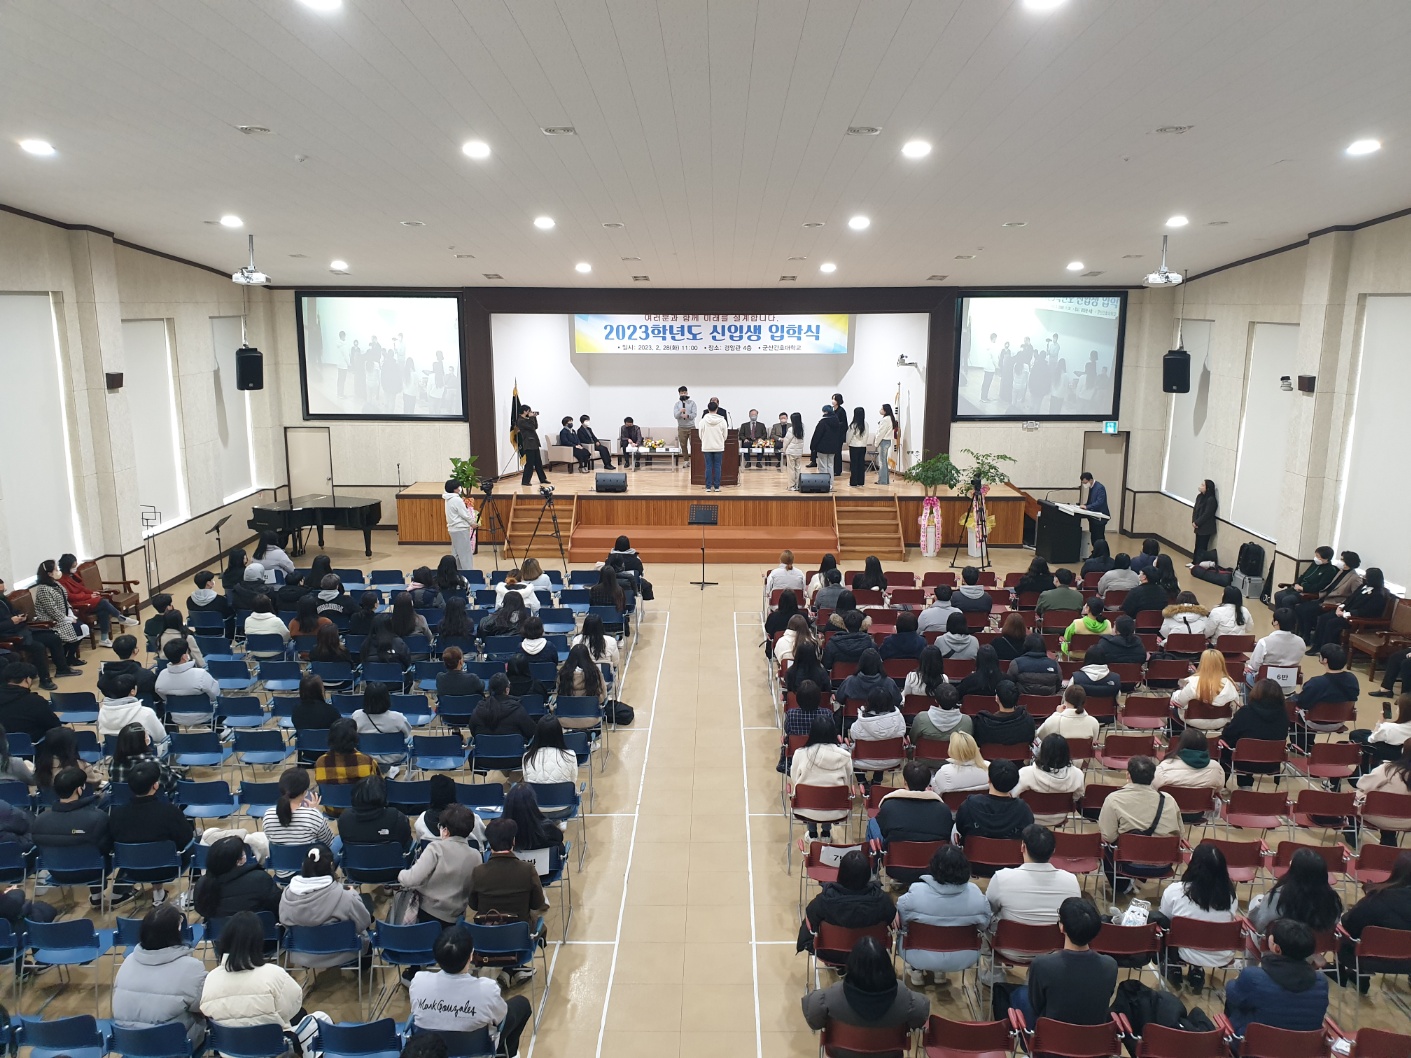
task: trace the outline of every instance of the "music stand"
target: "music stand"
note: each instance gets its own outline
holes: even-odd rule
[[[718,525],[719,509],[717,504],[690,503],[688,517],[688,525],[701,525],[701,550],[702,572],[701,580],[689,582],[703,589],[708,586],[717,586],[718,582],[706,580],[706,540],[705,527]]]
[[[223,551],[220,530],[226,522],[230,520],[231,515],[226,515],[218,520],[211,528],[206,531],[204,535],[208,535],[215,534],[217,539],[217,557],[218,567]]]

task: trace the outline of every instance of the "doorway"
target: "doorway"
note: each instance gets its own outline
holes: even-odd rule
[[[332,495],[334,491],[331,452],[331,432],[329,427],[285,427],[286,459],[290,498],[315,495]]]
[[[1093,474],[1094,478],[1106,487],[1109,507],[1113,516],[1108,525],[1108,531],[1121,531],[1125,498],[1125,481],[1127,465],[1128,433],[1106,434],[1099,431],[1084,432],[1082,470]]]

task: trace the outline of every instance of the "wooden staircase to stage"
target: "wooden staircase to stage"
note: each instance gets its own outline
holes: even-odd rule
[[[506,556],[516,563],[528,556],[537,557],[542,563],[551,557],[557,562],[558,546],[554,539],[552,513],[556,513],[565,553],[569,550],[575,521],[578,496],[556,497],[553,512],[544,512],[540,522],[540,515],[544,508],[544,500],[536,495],[514,495],[507,515],[503,513],[508,540]],[[600,559],[607,553],[605,549],[602,555],[595,555],[594,559]],[[536,522],[539,530],[535,536]],[[529,549],[532,535],[533,547]]]
[[[906,555],[899,505],[895,497],[856,497],[834,494],[834,512],[840,552],[839,557],[853,559],[874,555],[882,559],[904,559]]]

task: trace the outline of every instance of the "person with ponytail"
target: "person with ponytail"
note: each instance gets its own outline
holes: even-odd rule
[[[285,769],[279,780],[279,798],[275,805],[266,811],[262,820],[263,831],[271,844],[294,845],[330,844],[334,841],[332,831],[320,807],[319,795],[311,790],[309,773],[302,766]]]
[[[335,857],[327,846],[320,843],[309,848],[299,874],[291,879],[280,900],[278,919],[283,926],[323,926],[334,922],[351,921],[362,936],[363,953],[369,952],[369,941],[365,933],[372,921],[369,903],[352,885],[338,885]],[[323,955],[289,952],[288,961],[293,965],[317,968],[337,967],[349,961],[347,952]]]
[[[261,868],[240,836],[226,836],[210,845],[206,871],[196,885],[193,896],[193,907],[204,919],[227,918],[242,912],[279,911],[280,890],[272,877]]]

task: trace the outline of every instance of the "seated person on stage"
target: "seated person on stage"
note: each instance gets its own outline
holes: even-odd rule
[[[624,419],[619,431],[619,447],[622,454],[624,468],[628,457],[627,446],[639,447],[645,442],[641,428],[635,424],[633,418],[629,416]],[[634,469],[641,467],[641,451],[633,453]],[[649,464],[652,459],[648,455]]]
[[[597,437],[590,424],[590,416],[586,414],[580,416],[577,437],[579,444],[595,450],[602,459],[604,469],[609,470],[615,469],[608,446]]]
[[[1028,1025],[1034,1025],[1040,1017],[1077,1025],[1102,1025],[1109,1022],[1109,1004],[1117,986],[1118,964],[1112,956],[1094,952],[1088,947],[1101,931],[1102,921],[1093,903],[1078,897],[1068,897],[1059,906],[1058,923],[1064,939],[1063,950],[1038,956],[1030,965],[1026,983],[1011,995],[1011,1006],[1022,1012]]]
[[[777,423],[770,427],[768,439],[773,449],[775,465],[782,467],[783,463],[783,451],[788,438],[790,420],[787,413],[780,412]]]
[[[558,445],[571,448],[581,470],[587,470],[591,467],[592,459],[591,450],[584,444],[579,441],[571,416],[565,416],[561,421],[561,428],[558,438]]]
[[[961,577],[962,583],[952,596],[951,603],[957,609],[963,612],[971,612],[988,613],[992,611],[994,600],[979,582],[979,570],[971,565],[962,569]]]
[[[955,830],[961,841],[970,836],[1010,840],[1020,838],[1024,830],[1034,822],[1032,810],[1025,802],[1012,795],[1019,782],[1019,769],[1014,761],[1000,759],[990,762],[988,768],[988,788],[986,792],[973,794],[963,802],[955,816]]]
[[[738,434],[742,458],[742,466],[748,467],[752,457],[757,468],[763,468],[765,459],[765,450],[757,447],[768,439],[769,429],[758,417],[758,409],[750,409],[748,419],[740,425]]]
[[[1036,735],[1036,725],[1031,715],[1018,703],[1021,693],[1020,687],[1011,680],[1002,680],[995,695],[998,706],[997,712],[982,712],[972,717],[974,737],[978,745],[1021,745],[1031,743]]]

